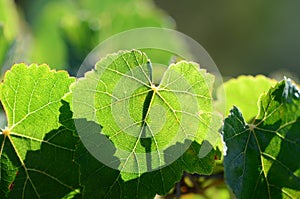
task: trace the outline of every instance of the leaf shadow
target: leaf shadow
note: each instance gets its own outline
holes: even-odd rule
[[[75,162],[79,164],[80,170],[80,184],[83,188],[82,195],[87,198],[92,198],[96,195],[100,198],[129,198],[133,197],[142,198],[152,198],[157,194],[165,195],[173,187],[176,182],[180,181],[184,171],[192,173],[208,174],[211,173],[215,164],[215,150],[211,147],[211,150],[206,157],[202,158],[198,157],[202,144],[187,139],[182,142],[178,142],[164,150],[164,158],[169,164],[162,168],[141,174],[139,177],[126,181],[122,179],[120,171],[114,168],[119,168],[121,162],[119,158],[115,156],[116,150],[115,146],[109,138],[103,134],[101,125],[85,119],[75,119],[74,121],[77,132],[77,136],[81,139],[77,145],[75,155]],[[143,137],[141,143],[145,148],[145,152],[151,152],[149,148],[151,144],[148,139]],[[148,168],[151,168],[151,158],[146,156]],[[176,153],[180,153],[179,157],[174,159]],[[211,145],[207,140],[206,147]]]
[[[60,198],[73,191],[75,191],[80,187],[79,182],[79,166],[73,161],[74,157],[75,147],[78,142],[78,137],[75,137],[72,130],[65,126],[72,126],[72,120],[66,116],[70,116],[70,111],[69,104],[63,101],[60,110],[60,122],[63,126],[51,131],[44,136],[40,149],[36,151],[28,151],[25,158],[23,167],[19,167],[19,170],[14,182],[14,187],[10,195],[11,198],[19,198],[23,197],[28,198]],[[30,141],[34,143],[34,140]]]
[[[275,195],[279,198],[283,198],[283,189],[286,188],[296,190],[300,190],[300,177],[295,174],[295,172],[299,172],[300,168],[300,161],[298,161],[300,152],[300,137],[299,133],[300,123],[300,118],[297,118],[293,124],[290,127],[288,126],[283,129],[281,127],[286,124],[281,120],[276,121],[275,123],[269,124],[265,124],[259,125],[259,129],[268,129],[268,132],[259,130],[256,130],[256,133],[259,144],[260,149],[263,153],[261,158],[265,158],[264,162],[268,165],[267,176],[268,182],[264,181],[259,183],[266,183],[270,189],[271,195]],[[281,134],[282,138],[275,134],[275,132]],[[280,132],[277,130],[280,129]],[[272,154],[268,153],[272,152]]]
[[[300,116],[296,120],[286,132],[280,144],[280,150],[278,154],[275,158],[277,160],[270,160],[273,162],[268,172],[267,177],[272,183],[275,189],[273,189],[274,194],[278,193],[278,196],[282,195],[282,199],[284,197],[282,193],[282,189],[286,188],[299,191],[300,189],[300,177],[299,173],[300,169],[300,163],[299,159],[300,149],[300,136],[299,132],[300,126]]]
[[[76,162],[80,164],[81,178],[81,182],[84,189],[82,194],[86,197],[90,198],[96,195],[102,198],[113,198],[126,197],[130,198],[134,196],[138,198],[152,198],[157,194],[165,195],[173,187],[176,182],[180,181],[184,171],[195,173],[207,174],[212,172],[212,169],[215,163],[214,156],[215,152],[212,150],[207,157],[201,159],[197,156],[201,147],[199,143],[188,140],[183,143],[176,143],[176,146],[172,146],[167,149],[169,154],[173,152],[179,148],[184,149],[186,144],[190,145],[180,158],[172,162],[168,165],[159,169],[141,174],[139,177],[125,182],[121,177],[119,170],[114,169],[110,166],[100,161],[92,155],[85,147],[82,142],[78,145],[76,155]],[[107,150],[103,151],[105,156],[112,156],[115,160],[115,164],[121,162],[114,156],[114,152],[111,148]],[[87,122],[90,126],[99,127],[100,126],[92,122]]]

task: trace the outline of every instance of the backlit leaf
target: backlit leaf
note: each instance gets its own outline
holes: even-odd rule
[[[78,166],[72,161],[75,145],[78,139],[73,136],[73,132],[62,126],[59,122],[60,109],[62,105],[61,100],[64,95],[69,91],[69,85],[75,80],[68,76],[67,72],[59,72],[51,71],[47,65],[37,65],[35,64],[28,66],[24,64],[16,64],[5,75],[4,80],[0,87],[0,99],[6,113],[8,124],[0,136],[0,159],[1,165],[0,172],[1,196],[15,198],[51,198],[65,195],[74,189],[78,187]]]
[[[215,163],[214,156],[216,152],[212,143],[205,141],[207,134],[212,133],[216,134],[221,124],[220,118],[213,116],[213,109],[211,93],[213,77],[195,63],[183,61],[169,66],[158,86],[151,81],[151,64],[145,54],[136,50],[122,51],[108,56],[97,63],[94,71],[89,72],[72,86],[72,94],[67,97],[74,115],[76,128],[83,143],[78,146],[76,160],[79,164],[82,176],[80,184],[84,187],[83,196],[89,198],[96,194],[102,198],[152,198],[157,194],[166,194],[181,177],[184,171],[206,174],[211,173]]]
[[[271,86],[275,85],[276,81],[260,75],[254,77],[252,76],[240,76],[237,78],[231,79],[223,84],[223,89],[224,87],[226,97],[225,101],[226,105],[226,110],[225,115],[228,115],[230,110],[232,106],[236,106],[243,110],[243,115],[246,121],[250,121],[252,119],[257,115],[258,109],[258,105],[257,105],[259,98],[263,93],[268,91]]]
[[[108,56],[97,63],[95,71],[89,72],[73,86],[73,93],[72,110],[76,119],[85,119],[95,122],[103,127],[103,132],[114,145],[116,151],[114,155],[120,160],[119,166],[112,166],[121,171],[124,180],[133,178],[125,173],[134,173],[139,174],[160,168],[178,159],[194,140],[201,144],[206,136],[217,123],[212,126],[213,112],[211,92],[213,77],[195,63],[182,61],[176,64],[172,64],[165,73],[159,85],[155,85],[152,81],[152,71],[147,56],[139,51],[123,51]],[[88,148],[99,147],[99,142],[96,137],[92,138],[84,131],[80,136],[88,142]],[[168,148],[177,144],[184,144],[170,153],[166,154]],[[108,164],[114,160],[104,160]]]

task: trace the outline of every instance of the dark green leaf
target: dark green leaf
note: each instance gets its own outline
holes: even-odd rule
[[[234,107],[231,111],[229,116],[225,121],[223,131],[227,149],[227,153],[224,159],[225,173],[227,182],[235,194],[237,198],[299,198],[300,194],[300,163],[299,159],[300,149],[300,90],[287,79],[278,84],[261,97],[259,104],[259,113],[253,124],[247,124],[238,108]]]

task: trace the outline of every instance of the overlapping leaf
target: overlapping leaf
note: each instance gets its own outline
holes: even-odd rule
[[[254,77],[252,76],[240,76],[235,79],[231,79],[223,84],[223,88],[218,89],[219,94],[224,87],[226,99],[226,107],[225,115],[228,115],[230,110],[232,106],[236,106],[243,110],[243,115],[246,121],[249,121],[255,117],[258,111],[258,105],[257,105],[260,95],[268,91],[271,86],[275,85],[276,81],[260,75]]]
[[[51,198],[65,195],[78,187],[78,166],[72,161],[75,145],[78,139],[73,136],[73,132],[60,125],[59,121],[60,109],[62,105],[61,99],[69,89],[69,85],[75,81],[65,72],[59,72],[51,71],[47,65],[34,65],[16,64],[11,70],[6,73],[5,77],[0,89],[1,102],[7,115],[8,124],[0,136],[1,143],[0,154],[1,170],[0,177],[1,197],[24,198]]]
[[[227,182],[235,194],[237,198],[298,198],[300,194],[300,163],[299,159],[300,149],[300,90],[287,79],[279,83],[266,94],[261,97],[259,104],[259,113],[253,124],[247,124],[238,108],[234,107],[229,116],[225,121],[224,128],[224,139],[228,149],[224,161],[225,171]]]

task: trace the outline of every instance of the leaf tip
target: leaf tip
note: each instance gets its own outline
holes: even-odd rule
[[[285,102],[290,103],[291,103],[293,99],[300,99],[300,91],[295,84],[293,84],[291,79],[286,77],[284,77],[285,86],[283,91],[282,96]]]

